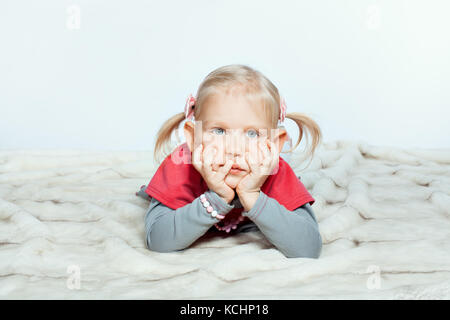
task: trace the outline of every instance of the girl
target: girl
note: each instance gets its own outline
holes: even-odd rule
[[[292,120],[299,126],[299,137],[294,149],[299,145],[306,128],[313,138],[311,156],[321,138],[321,132],[317,124],[310,118],[300,113],[286,113],[286,105],[273,83],[258,71],[244,65],[228,65],[212,71],[202,82],[195,97],[189,95],[184,111],[168,119],[159,130],[154,152],[156,162],[161,149],[170,142],[172,134],[185,119],[184,130],[186,142],[178,146],[162,162],[148,185],[144,185],[137,194],[149,200],[150,205],[145,216],[146,244],[151,251],[166,252],[183,250],[209,231],[232,235],[240,232],[259,231],[281,252],[287,257],[299,257],[318,258],[321,252],[322,242],[316,219],[311,206],[315,202],[287,162],[279,156],[288,135],[282,124],[286,117]]]

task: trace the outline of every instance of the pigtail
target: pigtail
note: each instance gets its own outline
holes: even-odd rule
[[[180,142],[178,133],[178,129],[180,125],[185,119],[185,113],[181,112],[176,114],[164,122],[157,134],[157,138],[155,143],[154,152],[154,160],[158,165],[165,157],[173,152],[177,146],[173,147],[171,141],[172,143],[172,135],[173,131],[177,131],[177,141]]]
[[[305,137],[308,142],[308,136],[304,133],[309,133],[310,138],[311,136],[312,141],[309,145],[310,147],[307,156],[311,156],[311,161],[315,150],[321,141],[322,139],[322,135],[321,130],[317,123],[312,119],[304,114],[298,112],[286,113],[286,118],[293,120],[297,125],[299,129],[299,135],[295,146],[290,149],[286,153],[292,152],[300,143],[305,135]]]

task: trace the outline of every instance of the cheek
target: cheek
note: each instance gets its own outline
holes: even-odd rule
[[[259,149],[258,144],[263,141],[265,140],[262,138],[257,138],[255,139],[249,139],[247,143],[247,146],[246,151],[249,152],[257,152]]]
[[[224,145],[221,139],[219,138],[213,138],[209,137],[205,139],[204,138],[203,143],[204,147],[214,147],[218,152],[216,156],[216,163],[218,163],[222,165],[224,164],[225,154],[225,150]]]

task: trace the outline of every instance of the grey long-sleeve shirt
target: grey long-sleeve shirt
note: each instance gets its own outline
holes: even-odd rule
[[[290,212],[275,199],[268,196],[260,190],[259,197],[249,212],[243,211],[241,215],[249,217],[250,222],[240,226],[229,234],[252,231],[261,231],[266,238],[281,252],[288,258],[302,257],[311,258],[319,258],[322,246],[322,241],[315,216],[309,202]],[[188,204],[175,210],[168,207],[152,197],[145,218],[145,226],[146,234],[145,239],[147,248],[153,251],[162,252],[167,252],[183,250],[187,248],[217,223],[219,221],[206,211],[198,197]],[[218,213],[224,216],[233,209],[242,207],[238,196],[229,204],[212,190],[207,190],[204,195]],[[147,197],[142,188],[138,195]]]

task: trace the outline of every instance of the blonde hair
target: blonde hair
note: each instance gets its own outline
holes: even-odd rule
[[[246,97],[259,99],[262,103],[265,112],[272,125],[272,128],[277,128],[280,111],[280,102],[281,98],[278,90],[272,82],[260,72],[246,65],[238,64],[233,64],[218,68],[209,73],[199,86],[196,97],[196,101],[194,111],[194,118],[198,119],[203,105],[207,98],[220,90],[225,90],[228,92],[237,88],[242,89]],[[171,117],[163,123],[157,134],[154,151],[154,159],[158,163],[169,154],[171,154],[180,143],[178,132],[180,124],[185,120],[185,112],[180,112]],[[295,146],[290,149],[286,153],[292,152],[300,143],[304,135],[307,130],[312,138],[312,143],[308,154],[312,156],[322,137],[321,131],[316,122],[304,114],[297,112],[291,112],[286,114],[286,118],[293,120],[297,125],[299,129],[299,135]],[[175,130],[177,134],[178,145],[171,147],[171,137]],[[160,151],[164,148],[164,152]]]

